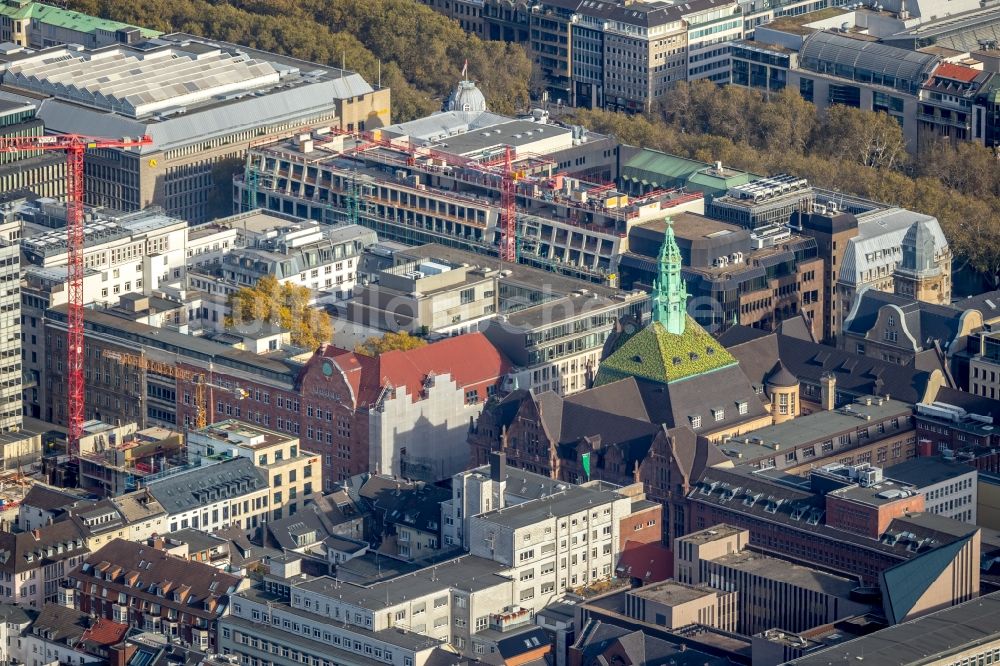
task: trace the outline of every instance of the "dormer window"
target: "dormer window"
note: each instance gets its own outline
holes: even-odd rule
[[[700,428],[702,424],[701,421],[702,420],[700,415],[693,415],[689,417],[691,429],[696,429]]]

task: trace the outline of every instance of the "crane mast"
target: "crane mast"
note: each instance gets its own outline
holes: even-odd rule
[[[61,151],[66,154],[67,164],[66,182],[67,198],[67,240],[68,254],[67,277],[68,312],[67,321],[67,422],[68,426],[67,453],[71,460],[77,460],[79,453],[79,444],[85,418],[85,392],[83,367],[84,351],[84,310],[83,306],[84,248],[84,155],[87,149],[112,148],[133,148],[154,143],[148,135],[115,139],[94,137],[72,134],[0,138],[0,153],[48,151]]]

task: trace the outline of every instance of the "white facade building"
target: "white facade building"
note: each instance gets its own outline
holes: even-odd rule
[[[919,457],[884,469],[884,477],[913,487],[925,497],[925,511],[975,525],[977,521],[978,482],[978,470],[964,462],[956,461],[952,453],[946,453],[941,457]]]

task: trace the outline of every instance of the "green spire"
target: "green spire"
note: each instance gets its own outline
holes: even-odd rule
[[[686,284],[681,275],[682,262],[679,248],[675,239],[672,220],[668,217],[666,221],[665,239],[658,259],[658,276],[654,282],[652,296],[652,320],[658,322],[671,334],[680,335],[684,333],[686,321],[686,302],[689,296],[686,290]]]

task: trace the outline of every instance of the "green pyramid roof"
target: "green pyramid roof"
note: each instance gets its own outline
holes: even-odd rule
[[[737,363],[736,358],[688,315],[684,333],[679,335],[669,333],[660,322],[655,322],[639,331],[619,345],[617,349],[601,362],[595,380],[595,385],[602,385],[630,377],[666,384],[675,381],[708,373]]]

